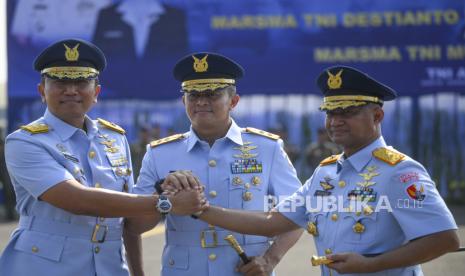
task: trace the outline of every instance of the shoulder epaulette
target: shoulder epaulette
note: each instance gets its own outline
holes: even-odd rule
[[[323,166],[335,163],[338,159],[339,159],[340,155],[334,155],[330,156],[326,158],[320,162],[320,166]]]
[[[248,127],[244,129],[246,133],[250,133],[259,135],[275,140],[277,140],[281,137],[278,135],[274,134],[258,129],[250,127]]]
[[[382,148],[378,148],[372,152],[373,156],[376,158],[393,166],[401,162],[405,157],[405,155],[399,152],[387,148],[381,147]]]
[[[37,124],[32,124],[21,126],[20,129],[25,130],[31,133],[32,134],[46,133],[49,132],[50,129],[48,125],[43,123],[35,123]]]
[[[160,145],[175,141],[185,137],[184,134],[176,134],[160,139],[156,140],[151,142],[150,145],[152,148]]]
[[[125,134],[125,130],[121,127],[113,123],[100,118],[97,118],[98,122],[104,127],[108,129],[112,130],[121,134]]]

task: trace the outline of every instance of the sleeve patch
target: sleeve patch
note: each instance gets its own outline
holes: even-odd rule
[[[406,183],[412,181],[417,181],[419,180],[419,176],[418,172],[408,172],[404,174],[402,174],[399,178],[399,179],[402,183]]]
[[[423,201],[425,199],[426,195],[424,187],[421,183],[421,185],[411,184],[406,190],[406,191],[408,195],[411,199],[419,201]]]

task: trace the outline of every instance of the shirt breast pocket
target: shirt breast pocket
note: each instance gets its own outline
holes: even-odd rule
[[[182,247],[169,245],[165,249],[163,253],[162,258],[163,270],[166,271],[170,271],[171,269],[186,270],[189,268],[189,251],[187,247]]]
[[[317,241],[323,240],[325,236],[328,231],[327,226],[327,218],[329,213],[325,212],[312,212],[307,214],[308,218],[308,221],[307,228],[309,228],[309,224],[312,224],[314,228],[315,226],[316,232],[312,233],[314,234],[310,233],[315,237],[313,238]]]
[[[245,174],[243,175],[232,175],[228,180],[229,184],[229,207],[234,209],[255,210],[268,210],[268,205],[267,189],[261,181],[260,176],[254,175]]]
[[[228,207],[234,209],[242,209],[242,196],[244,192],[244,183],[239,183],[237,176],[233,176],[224,180],[226,186],[227,184],[228,188]]]
[[[342,216],[342,222],[340,235],[346,243],[364,244],[373,242],[377,236],[378,231],[377,230],[377,214],[378,213],[374,212],[369,215],[362,214],[358,215],[352,212],[350,213],[345,213]]]
[[[102,166],[97,169],[98,171],[98,177],[94,178],[95,183],[93,184],[97,187],[99,187],[116,191],[123,191],[124,187],[124,185],[126,182],[126,177],[122,176],[119,176],[116,170],[119,168],[122,170],[120,167],[104,167]]]
[[[64,247],[65,237],[32,231],[25,231],[21,233],[15,245],[15,249],[22,252],[58,262],[60,261]]]
[[[84,185],[86,185],[87,178],[86,180],[86,178],[81,164],[79,163],[74,162],[64,158],[61,161],[64,167],[74,176],[75,180]]]

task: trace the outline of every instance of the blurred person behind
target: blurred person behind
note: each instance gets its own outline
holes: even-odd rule
[[[3,129],[0,128],[0,178],[1,186],[3,193],[4,202],[6,214],[6,219],[9,221],[15,219],[17,215],[15,209],[15,202],[16,200],[14,192],[8,173],[6,165],[4,151],[5,143],[3,133]]]
[[[311,172],[317,167],[318,167],[320,162],[325,158],[329,156],[337,154],[341,152],[340,148],[333,142],[330,139],[325,128],[319,128],[318,131],[317,141],[310,143],[305,150],[305,160]]]
[[[153,137],[153,133],[157,133],[151,130],[149,126],[141,126],[138,132],[138,137],[136,141],[130,145],[131,157],[133,168],[134,179],[137,180],[141,168],[143,157],[146,151],[146,147],[150,142],[153,138],[158,139],[158,137]],[[160,128],[156,126],[154,129]],[[158,134],[159,136],[159,131]]]
[[[279,136],[280,136],[283,141],[283,147],[293,165],[295,165],[295,163],[299,157],[299,154],[300,150],[298,146],[294,144],[290,143],[289,139],[288,138],[288,133],[287,129],[283,126],[277,126],[279,127],[269,129],[269,132],[274,133]]]

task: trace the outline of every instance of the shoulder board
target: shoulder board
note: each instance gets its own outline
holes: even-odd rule
[[[326,158],[320,162],[320,166],[323,166],[335,163],[339,158],[340,157],[340,153],[339,155],[333,155]]]
[[[176,134],[171,136],[170,136],[157,140],[151,142],[150,145],[152,148],[160,145],[172,142],[180,139],[185,137],[184,134]]]
[[[49,126],[43,123],[36,123],[38,124],[33,124],[21,126],[20,129],[25,130],[31,133],[32,134],[46,133],[50,130]]]
[[[250,127],[248,127],[244,129],[246,133],[250,133],[259,135],[275,140],[277,140],[281,137],[278,135],[274,134],[258,129]]]
[[[112,130],[121,134],[125,134],[125,130],[121,127],[113,123],[100,118],[96,119],[98,120],[99,124],[108,129]]]
[[[405,157],[405,155],[397,151],[382,147],[377,149],[372,152],[373,156],[380,160],[389,164],[393,166],[401,162]]]

